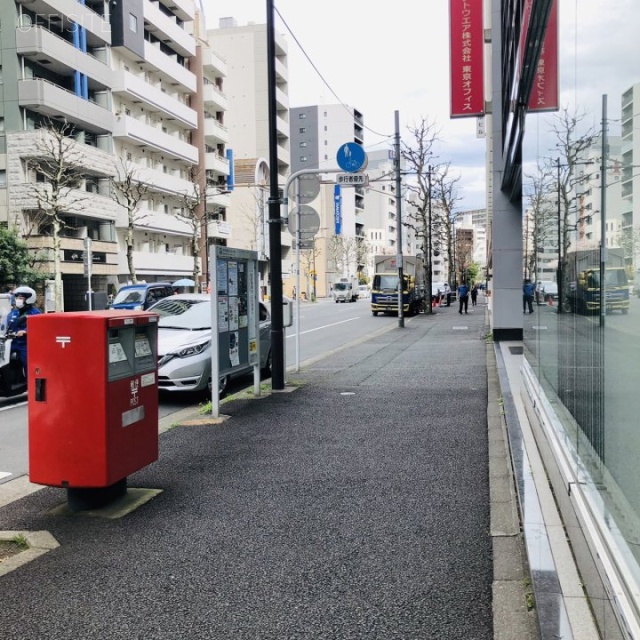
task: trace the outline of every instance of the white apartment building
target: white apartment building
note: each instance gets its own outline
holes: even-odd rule
[[[172,280],[191,275],[194,267],[193,227],[174,214],[184,210],[185,198],[210,182],[208,209],[224,210],[228,162],[226,155],[227,132],[220,126],[227,105],[221,88],[226,66],[193,31],[197,16],[193,0],[125,0],[115,3],[104,0],[88,0],[84,3],[63,3],[58,0],[34,0],[28,3],[11,0],[0,5],[0,20],[3,24],[2,97],[0,104],[0,222],[16,226],[43,258],[42,270],[53,271],[53,249],[50,226],[38,218],[36,193],[44,178],[34,169],[46,154],[48,138],[45,128],[49,120],[72,125],[74,141],[66,153],[84,177],[66,196],[60,253],[66,310],[86,308],[83,257],[84,238],[93,240],[93,291],[106,293],[131,279],[125,255],[126,209],[115,201],[112,181],[129,175],[147,190],[137,206],[133,235],[135,272],[138,280]],[[210,235],[224,242],[224,232],[215,221]],[[204,131],[201,149],[197,133]],[[16,23],[15,31],[6,28]]]
[[[621,105],[622,109],[621,150],[622,171],[621,186],[621,196],[623,203],[621,217],[621,229],[627,236],[636,240],[633,244],[637,245],[637,238],[640,233],[640,171],[638,167],[640,163],[640,83],[636,83],[622,94]],[[640,254],[636,251],[633,256],[633,262],[635,269],[640,268]]]
[[[233,17],[220,19],[218,28],[207,30],[207,40],[226,63],[225,93],[228,109],[225,114],[224,127],[228,135],[228,144],[233,159],[230,171],[234,175],[226,218],[228,234],[226,241],[229,246],[258,251],[261,259],[260,268],[261,287],[264,295],[269,295],[268,255],[269,241],[265,230],[266,210],[270,180],[269,149],[267,36],[266,24],[250,24],[240,27]],[[278,182],[283,188],[290,171],[290,144],[287,54],[287,41],[279,34],[275,34],[276,106],[276,123],[278,154]],[[281,236],[283,281],[291,278],[292,237],[284,227]]]
[[[374,255],[397,255],[397,208],[395,166],[392,149],[374,151],[368,154],[368,163],[366,172],[369,176],[369,187],[365,189],[364,195],[365,206],[364,210],[365,224],[364,232],[368,250],[366,274],[370,279],[374,274]],[[407,230],[403,228],[403,253],[410,254]]]
[[[320,217],[320,229],[315,238],[315,251],[316,292],[318,296],[328,295],[336,278],[354,275],[366,269],[365,232],[365,188],[360,186],[348,187],[335,185],[335,174],[338,167],[336,158],[339,149],[345,142],[355,142],[362,145],[364,141],[363,114],[353,107],[338,104],[334,105],[312,105],[291,108],[291,173],[304,169],[329,170],[319,174],[322,183],[319,197],[309,205],[316,209]],[[338,213],[336,215],[336,198],[339,198]]]

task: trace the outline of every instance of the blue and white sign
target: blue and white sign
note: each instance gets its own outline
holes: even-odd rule
[[[346,172],[356,172],[366,168],[368,161],[367,155],[362,146],[354,142],[347,142],[339,148],[336,159],[339,167]]]
[[[334,185],[334,223],[335,235],[337,236],[341,234],[342,215],[341,212],[341,189],[340,185]]]

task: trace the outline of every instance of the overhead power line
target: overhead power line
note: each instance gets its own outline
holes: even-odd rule
[[[341,100],[333,89],[316,66],[281,14],[277,7],[275,7],[275,11],[279,17],[286,29],[297,45],[318,76],[336,99],[341,106],[351,114],[348,106]],[[394,134],[383,134],[372,129],[366,125],[362,124],[363,127],[374,134],[384,138],[391,138]]]

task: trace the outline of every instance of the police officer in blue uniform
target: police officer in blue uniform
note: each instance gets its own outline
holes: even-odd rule
[[[32,288],[25,286],[19,286],[13,292],[15,302],[15,306],[10,312],[7,317],[7,332],[11,332],[15,334],[11,344],[11,351],[17,353],[22,363],[25,375],[27,377],[27,316],[41,314],[40,310],[33,306],[36,301],[36,292]]]

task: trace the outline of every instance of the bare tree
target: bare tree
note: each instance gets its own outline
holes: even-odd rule
[[[175,210],[175,216],[187,225],[190,230],[190,242],[193,261],[192,279],[197,285],[200,273],[200,257],[199,252],[200,242],[200,238],[203,233],[203,225],[206,224],[206,212],[204,206],[206,195],[201,189],[199,177],[196,169],[194,168],[191,173],[191,181],[189,190],[183,193],[181,197],[181,207]]]
[[[536,174],[526,176],[531,182],[531,189],[528,195],[528,208],[533,227],[530,234],[531,240],[531,247],[525,259],[526,263],[525,268],[528,274],[534,274],[534,278],[537,279],[538,269],[538,256],[548,245],[557,243],[557,211],[555,189],[555,185],[553,181],[553,169],[547,164],[540,164]]]
[[[582,159],[585,151],[592,147],[599,136],[593,128],[589,127],[582,133],[580,133],[585,114],[571,113],[566,107],[554,116],[551,132],[555,136],[558,155],[555,159],[549,159],[549,165],[556,168],[556,181],[555,185],[556,195],[559,200],[559,211],[561,226],[561,234],[560,243],[562,259],[559,263],[559,272],[558,285],[561,289],[560,298],[564,311],[568,300],[567,259],[567,254],[571,245],[571,233],[576,230],[575,209],[574,205],[575,187],[584,177],[577,176],[577,167],[584,162]]]
[[[140,202],[145,199],[149,191],[149,186],[141,181],[138,169],[128,161],[121,160],[115,165],[116,173],[111,182],[112,186],[111,193],[112,198],[126,210],[127,216],[127,226],[125,232],[126,258],[131,280],[135,285],[137,281],[133,255],[134,247],[134,232],[137,225],[142,224],[147,215],[140,212]]]
[[[330,239],[328,248],[330,263],[338,274],[346,276],[355,275],[355,270],[351,268],[358,263],[358,239],[354,237],[347,237],[340,235],[333,235]]]
[[[37,183],[29,186],[36,201],[36,208],[33,212],[30,223],[39,228],[44,226],[51,230],[53,242],[54,285],[54,297],[55,311],[61,311],[63,307],[63,291],[61,265],[61,238],[66,216],[79,214],[87,198],[81,196],[77,191],[84,179],[83,162],[83,155],[74,138],[74,127],[65,121],[61,122],[49,120],[41,128],[43,132],[36,145],[37,156],[29,161],[29,168],[36,173]]]
[[[406,183],[410,204],[403,218],[403,225],[412,230],[415,238],[421,240],[422,250],[425,259],[426,283],[429,314],[432,312],[431,297],[430,293],[432,289],[432,272],[430,238],[430,231],[432,227],[433,200],[432,181],[432,164],[435,158],[433,148],[438,135],[435,124],[423,119],[418,125],[407,128],[412,137],[411,144],[402,143],[401,154],[406,163],[406,169],[412,178]],[[395,195],[401,198],[401,193]]]
[[[454,283],[457,283],[457,274],[454,262],[454,210],[460,200],[458,184],[461,179],[459,175],[454,177],[450,175],[451,162],[437,164],[432,170],[432,197],[436,214],[432,219],[432,224],[435,238],[432,246],[438,251],[445,246],[447,253],[448,264],[453,266],[454,272]]]

